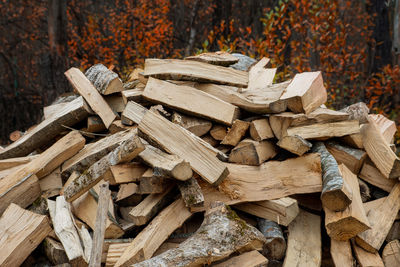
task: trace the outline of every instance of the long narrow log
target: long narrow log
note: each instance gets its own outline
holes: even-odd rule
[[[276,222],[260,218],[257,218],[257,222],[258,228],[263,234],[266,239],[266,242],[263,248],[263,253],[268,259],[273,260],[280,260],[285,257],[286,247],[286,242],[281,228]]]

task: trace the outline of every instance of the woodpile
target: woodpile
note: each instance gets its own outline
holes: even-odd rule
[[[98,63],[83,73],[78,68],[70,68],[65,74],[76,93],[44,108],[44,120],[26,132],[16,130],[12,135],[14,142],[0,150],[0,266],[31,266],[37,264],[72,266],[359,266],[400,266],[400,162],[392,143],[396,128],[394,122],[380,115],[372,115],[364,103],[357,103],[338,111],[326,108],[327,93],[321,72],[298,73],[292,80],[273,84],[276,69],[267,67],[270,59],[264,58],[257,62],[223,52],[201,54],[183,59],[146,59],[144,69],[136,69],[125,83],[111,70]]]

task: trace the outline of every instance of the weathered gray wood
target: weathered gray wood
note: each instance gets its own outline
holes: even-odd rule
[[[258,228],[263,234],[266,239],[266,242],[263,248],[263,253],[268,259],[273,260],[280,260],[285,257],[286,247],[286,242],[281,228],[276,222],[269,220],[261,218],[257,218],[257,222]]]
[[[358,102],[358,103],[353,104],[344,108],[338,111],[343,112],[349,114],[349,120],[357,120],[361,123],[360,124],[369,122],[368,121],[367,118],[368,117],[369,109],[366,104],[362,102]]]
[[[126,106],[122,114],[122,122],[125,124],[131,125],[135,124],[139,124],[141,120],[145,114],[148,110],[144,107],[143,106],[132,101],[129,101]]]
[[[95,64],[88,69],[85,73],[86,76],[89,80],[101,94],[106,95],[113,93],[123,91],[123,85],[117,74],[111,70],[110,70],[102,64]]]
[[[52,264],[57,265],[61,264],[66,263],[68,262],[68,258],[63,247],[61,243],[57,241],[50,237],[46,237],[43,243],[44,249],[46,256],[50,261]]]
[[[338,164],[344,163],[353,173],[358,174],[364,162],[367,157],[367,153],[365,151],[358,149],[345,146],[337,142],[333,141],[330,141],[326,142],[326,147],[331,154],[336,160]]]
[[[184,200],[186,207],[194,207],[203,206],[204,204],[204,197],[202,193],[201,189],[195,177],[193,177],[188,180],[183,182],[178,182],[178,187],[181,193],[182,199]]]

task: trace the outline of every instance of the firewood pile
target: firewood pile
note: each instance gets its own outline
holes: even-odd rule
[[[84,73],[74,67],[64,73],[74,89],[74,94],[62,96],[52,105],[45,107],[43,121],[26,132],[16,131],[13,135],[14,142],[0,151],[0,266],[220,266],[400,266],[400,183],[400,162],[392,143],[396,129],[394,122],[381,115],[372,115],[364,103],[357,103],[338,111],[326,108],[327,92],[320,72],[297,73],[292,80],[274,84],[276,68],[268,68],[269,59],[264,58],[257,62],[243,55],[216,52],[203,54],[183,59],[146,59],[144,69],[134,69],[128,81],[122,82],[118,75],[101,64],[94,65]]]

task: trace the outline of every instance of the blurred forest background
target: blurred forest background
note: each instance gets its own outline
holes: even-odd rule
[[[329,106],[337,108],[359,101],[365,101],[373,111],[385,114],[400,124],[400,43],[399,0],[252,0],[243,1],[237,0],[111,0],[0,0],[0,143],[7,143],[10,132],[18,129],[23,131],[40,120],[43,106],[51,104],[56,96],[71,89],[63,73],[73,65],[85,70],[93,64],[100,62],[108,66],[112,65],[121,78],[125,77],[136,67],[141,65],[147,57],[178,58],[205,51],[225,50],[246,54],[254,58],[269,57],[273,67],[278,67],[277,82],[292,78],[296,72],[321,70],[329,93]]]

